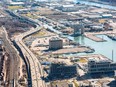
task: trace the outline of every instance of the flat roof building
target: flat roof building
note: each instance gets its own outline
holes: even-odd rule
[[[112,18],[114,16],[111,14],[102,14],[102,18]]]
[[[64,63],[52,63],[50,68],[49,77],[52,79],[60,79],[69,78],[73,77],[77,75],[77,69],[76,65],[67,65]]]
[[[49,41],[49,49],[52,50],[62,49],[63,47],[63,42],[60,38],[56,37],[52,37]]]
[[[67,4],[60,6],[59,10],[62,10],[64,12],[74,12],[79,10],[87,8],[85,7],[87,6],[78,5],[70,4]]]
[[[92,74],[98,75],[97,74],[105,75],[103,74],[112,74],[110,73],[114,74],[114,72],[116,69],[116,63],[109,61],[98,61],[92,60],[88,62],[88,74],[89,72],[92,76]]]

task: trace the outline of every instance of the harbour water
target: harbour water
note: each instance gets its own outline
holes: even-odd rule
[[[91,47],[91,48],[95,49],[95,52],[91,54],[101,54],[107,57],[108,58],[112,59],[112,56],[114,60],[116,63],[116,41],[113,40],[109,38],[105,35],[97,35],[97,37],[100,37],[104,39],[105,40],[107,41],[105,42],[96,42],[87,38],[83,36],[74,37],[65,35],[61,35],[68,38],[69,38],[69,39],[74,41],[82,45]],[[48,27],[50,30],[55,32],[59,34],[60,33],[60,34],[62,33],[54,29],[53,28],[53,27],[48,25],[44,25],[44,27]],[[67,54],[67,56],[71,55],[69,56],[73,55],[72,56],[76,55],[74,56],[79,55],[85,55],[89,53],[79,53],[75,54]]]
[[[76,3],[84,4],[88,5],[97,6],[103,8],[112,9],[116,10],[116,6],[112,6],[110,5],[104,4],[93,2],[92,2],[85,0],[75,0]]]
[[[108,41],[106,42],[96,42],[89,39],[83,36],[75,37],[69,37],[75,41],[80,43],[81,44],[89,46],[95,49],[94,55],[95,54],[102,54],[107,57],[111,59],[113,58],[116,63],[116,41],[111,40],[111,39],[104,35],[97,35],[97,36],[105,39],[106,40]],[[116,6],[112,6],[107,4],[103,4],[94,2],[92,2],[85,0],[76,0],[76,4],[78,2],[81,4],[83,4],[95,6],[103,8],[111,9],[116,10]]]
[[[95,52],[92,54],[101,54],[111,59],[113,58],[116,63],[116,41],[111,40],[111,39],[104,35],[97,35],[97,37],[100,37],[108,41],[104,42],[96,42],[89,39],[83,36],[73,37],[68,37],[73,40],[74,40],[74,41],[86,46],[90,46],[90,47],[95,49]],[[76,54],[79,55],[83,55],[81,54]],[[86,54],[88,53],[84,53],[82,54]]]
[[[86,46],[90,46],[91,48],[95,49],[95,52],[92,54],[101,54],[107,57],[108,58],[112,59],[112,57],[115,62],[116,62],[116,41],[111,40],[111,39],[104,35],[97,35],[97,37],[100,37],[108,41],[104,42],[96,42],[89,39],[83,36],[74,37],[70,36],[62,35],[66,37],[67,37],[72,40],[76,42]],[[116,7],[114,6],[107,5],[98,3],[91,2],[83,0],[78,0],[76,1],[82,4],[90,5],[97,6],[103,8],[113,9],[116,10]],[[67,54],[67,56],[72,55],[72,56],[76,55],[80,55],[87,54],[89,53],[78,53],[76,54]],[[48,29],[51,29],[53,31],[54,30],[54,32],[58,33],[57,30],[53,29],[53,28],[48,25],[45,26],[50,28]]]

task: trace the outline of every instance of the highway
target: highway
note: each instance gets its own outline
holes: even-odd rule
[[[18,72],[19,61],[19,57],[18,53],[12,44],[8,37],[8,35],[6,29],[3,27],[1,28],[3,32],[2,33],[2,37],[5,49],[5,50],[8,54],[8,64],[6,65],[7,67],[7,73],[6,71],[7,77],[6,75],[7,79],[6,77],[5,87],[18,87],[18,74],[17,70]],[[15,80],[15,84],[14,82]]]
[[[34,87],[46,87],[45,83],[42,79],[43,75],[43,70],[41,65],[39,61],[36,57],[29,49],[23,42],[22,40],[26,37],[40,30],[42,28],[40,27],[41,28],[37,27],[36,29],[32,28],[34,29],[29,29],[31,30],[19,35],[14,39],[15,43],[19,46],[25,58],[28,58],[30,66],[31,73],[31,77],[32,85],[30,86],[28,87],[32,87],[31,86]]]
[[[23,42],[23,40],[26,36],[27,37],[32,34],[40,30],[42,27],[38,27],[43,25],[40,25],[40,22],[38,25],[38,21],[28,18],[26,18],[27,19],[35,24],[36,24],[37,28],[29,29],[31,30],[17,36],[14,40],[15,43],[19,48],[23,56],[28,68],[27,70],[30,70],[31,76],[30,75],[31,79],[31,83],[33,84],[29,85],[29,87],[46,87],[45,83],[42,79],[43,75],[43,70],[41,65],[39,61],[36,57],[29,49]],[[10,15],[13,15],[20,18],[20,17],[16,12],[14,13],[10,11],[7,11],[12,14]],[[24,17],[23,18],[25,19]]]

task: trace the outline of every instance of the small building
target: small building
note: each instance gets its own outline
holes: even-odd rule
[[[64,63],[58,62],[60,63],[52,63],[50,68],[49,77],[52,79],[62,79],[74,77],[77,75],[77,69],[76,65],[67,65]]]
[[[85,20],[82,20],[83,25],[84,23],[84,28],[89,28],[94,24],[92,22],[87,19],[83,19]]]
[[[67,12],[77,11],[77,7],[76,7],[73,5],[64,5],[61,7],[62,11]]]
[[[16,6],[24,5],[24,2],[8,2],[9,5]]]
[[[102,18],[102,16],[93,14],[94,15],[89,14],[91,15],[88,14],[88,18],[91,19],[95,19]]]
[[[112,18],[113,17],[112,14],[102,14],[102,18]]]
[[[49,41],[49,49],[52,50],[62,49],[63,47],[63,42],[60,38],[56,37],[52,37]]]
[[[91,26],[90,27],[91,31],[102,31],[104,29],[103,26],[104,25],[93,25]]]

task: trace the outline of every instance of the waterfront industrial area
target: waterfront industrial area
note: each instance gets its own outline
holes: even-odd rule
[[[41,1],[43,0],[38,1],[28,0],[5,0],[0,2],[0,87],[116,87],[116,48],[115,50],[116,42],[116,10],[114,5],[110,7],[110,4],[107,4],[107,2],[101,2],[100,0],[92,1],[94,0],[85,1],[87,0],[79,1],[75,2],[71,0],[49,0]],[[109,8],[104,6],[109,6]],[[103,4],[103,6],[100,5]]]

